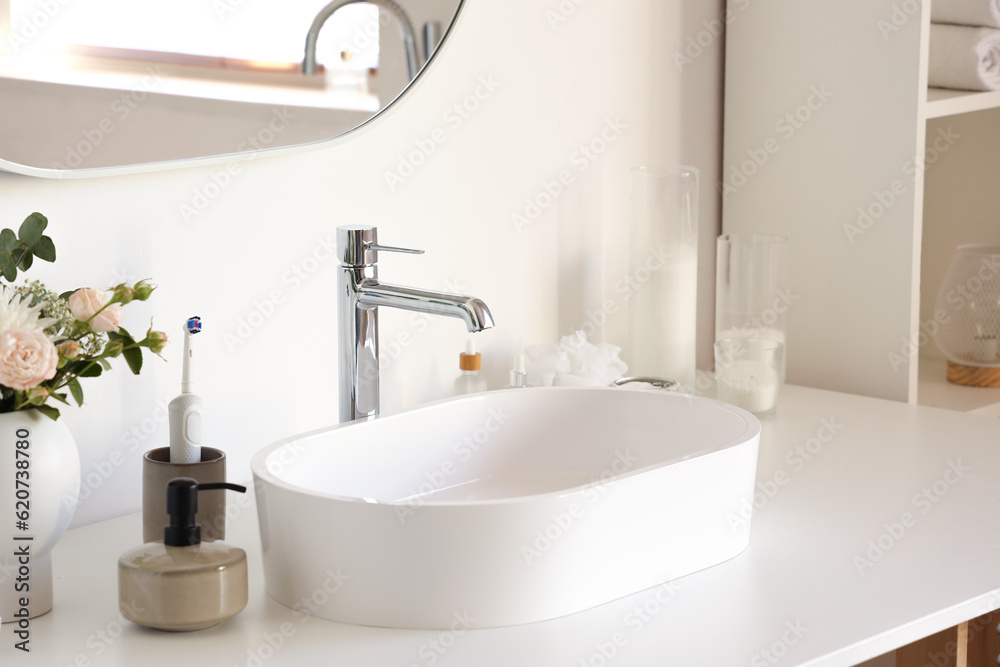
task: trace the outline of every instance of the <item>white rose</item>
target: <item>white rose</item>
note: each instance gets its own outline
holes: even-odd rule
[[[0,383],[15,390],[24,390],[34,387],[43,381],[53,378],[56,372],[59,355],[54,345],[42,332],[30,329],[16,329],[7,332],[0,336]]]

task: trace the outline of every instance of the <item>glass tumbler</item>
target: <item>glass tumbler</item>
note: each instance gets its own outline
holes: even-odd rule
[[[788,283],[788,241],[786,237],[768,234],[722,234],[717,242],[716,323],[716,375],[721,399],[735,404],[757,414],[774,412],[778,386],[785,381],[785,354],[787,314],[795,302]]]

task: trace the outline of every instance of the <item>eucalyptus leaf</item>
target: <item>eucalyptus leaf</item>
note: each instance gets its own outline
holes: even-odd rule
[[[0,233],[0,249],[8,253],[12,252],[19,244],[17,237],[13,231],[5,228]]]
[[[4,278],[9,282],[13,282],[17,276],[17,267],[12,263],[2,269]]]
[[[47,219],[42,214],[35,212],[30,215],[24,220],[19,229],[18,234],[19,239],[28,246],[32,246],[40,240],[47,224]]]
[[[17,267],[23,271],[25,271],[31,267],[33,260],[33,256],[31,252],[25,249],[18,259]]]
[[[42,236],[32,249],[33,254],[40,259],[49,262],[54,262],[56,259],[56,252],[54,244],[51,238],[47,236]]]

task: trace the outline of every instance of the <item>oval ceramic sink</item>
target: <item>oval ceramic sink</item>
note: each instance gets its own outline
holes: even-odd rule
[[[749,523],[731,520],[752,500],[761,423],[749,413],[718,401],[658,391],[566,387],[495,391],[430,404],[406,413],[331,427],[274,443],[253,457],[267,592],[281,604],[331,620],[394,628],[453,629],[456,623],[485,627],[522,624],[570,614],[661,584],[736,556],[749,544]]]

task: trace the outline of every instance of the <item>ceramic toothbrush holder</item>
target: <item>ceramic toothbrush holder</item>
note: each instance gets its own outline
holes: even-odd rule
[[[143,543],[162,541],[164,528],[168,521],[166,502],[167,483],[172,479],[180,477],[194,478],[198,483],[220,483],[226,481],[226,454],[220,450],[208,447],[201,447],[201,461],[197,463],[171,463],[169,446],[146,451],[143,461]],[[205,542],[225,539],[226,509],[225,490],[207,490],[200,493],[198,513],[196,519],[202,526],[202,537]]]

